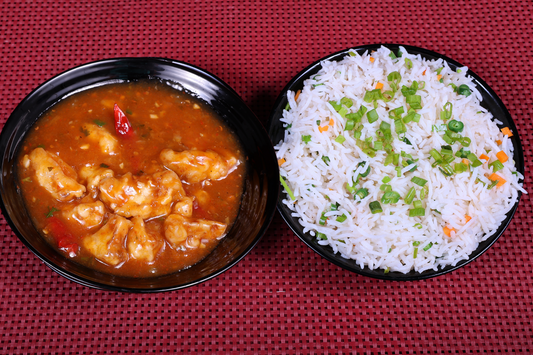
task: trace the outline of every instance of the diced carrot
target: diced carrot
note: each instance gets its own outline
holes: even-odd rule
[[[505,127],[501,129],[501,132],[505,135],[509,137],[512,137],[513,135],[511,131],[508,127]]]
[[[494,173],[490,175],[489,178],[491,181],[495,181],[498,180],[498,184],[497,182],[496,186],[499,187],[503,186],[506,182],[507,181],[500,176]]]
[[[370,62],[374,63],[373,62],[376,60],[372,57],[370,57]]]
[[[462,163],[467,164],[465,165],[470,165],[470,161],[467,159],[463,158],[462,161]]]
[[[500,140],[496,140],[497,145],[501,145],[502,143],[502,141]]]
[[[443,76],[440,74],[438,75],[437,76],[437,80],[441,80]]]
[[[467,215],[465,215],[466,224],[467,223],[473,218],[471,216]]]
[[[423,70],[425,71],[421,74],[424,75],[426,74],[426,70]]]
[[[296,94],[295,95],[294,100],[297,101],[301,92],[301,90],[298,90]]]
[[[496,156],[501,163],[504,163],[508,161],[508,157],[506,153],[503,151],[498,151],[500,152],[496,153]]]
[[[320,132],[322,133],[328,131],[329,127],[330,126],[325,125],[327,126],[320,126],[318,127],[319,131]]]
[[[454,231],[455,233],[455,229],[452,227],[445,226],[443,229],[444,234],[449,237],[451,237],[451,232]]]
[[[278,164],[279,166],[283,165],[286,161],[284,158],[280,158],[282,159],[278,159]]]
[[[480,157],[480,159],[484,159],[487,163],[489,161],[489,157],[487,155],[483,154],[481,154]]]
[[[382,89],[384,85],[383,84],[383,83],[378,82],[375,87],[375,89]]]
[[[334,120],[330,118],[329,123],[330,126],[333,126],[334,124]]]

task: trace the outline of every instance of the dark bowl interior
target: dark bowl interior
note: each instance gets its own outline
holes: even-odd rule
[[[479,244],[478,248],[471,254],[469,259],[460,261],[454,266],[447,266],[436,271],[428,270],[421,273],[413,271],[407,273],[393,272],[385,273],[381,269],[371,270],[366,267],[362,268],[352,260],[346,259],[334,253],[332,247],[319,245],[316,238],[304,232],[297,218],[291,216],[291,212],[282,202],[286,194],[281,193],[278,202],[278,209],[286,222],[297,236],[314,251],[329,261],[347,270],[366,276],[380,279],[393,280],[416,280],[429,278],[445,274],[462,267],[477,258],[490,248],[503,233],[509,224],[518,206],[518,201],[514,206],[500,226],[497,232]],[[322,58],[300,72],[288,83],[279,96],[272,111],[268,125],[269,134],[273,144],[277,144],[284,138],[284,130],[283,125],[280,121],[283,111],[287,104],[287,91],[296,91],[302,89],[304,81],[321,70],[321,61],[340,61],[348,54],[349,48]],[[511,128],[514,133],[518,131],[508,111],[496,93],[476,74],[469,70],[467,75],[471,76],[483,98],[481,105],[487,109],[506,126]],[[438,53],[421,48],[406,45],[388,44],[376,44],[353,47],[358,53],[362,54],[366,51],[372,51],[384,46],[397,54],[401,45],[411,54],[420,54],[422,58],[432,60],[441,58],[446,61],[453,70],[464,66],[459,63]],[[513,158],[518,171],[524,174],[524,161],[522,148],[519,135],[516,134],[511,138],[515,149]]]
[[[94,288],[130,292],[156,292],[174,290],[194,285],[219,275],[237,263],[255,246],[265,232],[274,214],[279,193],[279,171],[275,154],[266,131],[254,114],[244,103],[235,91],[216,76],[189,64],[161,58],[119,58],[90,63],[69,70],[49,80],[30,93],[16,108],[5,124],[0,137],[1,165],[0,189],[3,214],[13,230],[21,241],[50,268],[65,277],[80,284]],[[239,138],[247,159],[247,171],[241,205],[237,219],[228,234],[208,257],[188,269],[168,275],[150,278],[136,278],[120,277],[95,271],[72,261],[56,251],[44,240],[31,223],[17,184],[15,162],[20,147],[28,130],[41,114],[60,100],[74,92],[105,84],[142,79],[156,79],[185,91],[204,101],[214,109]]]

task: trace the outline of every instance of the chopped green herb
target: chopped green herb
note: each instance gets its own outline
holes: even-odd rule
[[[377,201],[372,201],[374,202],[370,202],[369,207],[371,211],[372,214],[380,213],[384,211],[383,210],[379,202]]]
[[[346,140],[344,136],[343,135],[339,135],[335,140],[335,142],[342,144]]]
[[[46,218],[48,218],[52,217],[54,213],[60,211],[60,210],[54,207],[49,208],[49,210],[47,214],[46,213]]]
[[[102,163],[101,165],[100,163],[100,167],[104,168],[108,168],[110,167],[106,164]]]
[[[291,200],[295,200],[295,197],[292,191],[287,184],[281,175],[280,176],[280,181],[285,190],[291,199]]]
[[[306,143],[306,144],[311,141],[311,135],[303,135],[302,137],[302,141]]]
[[[125,113],[129,115],[132,115],[133,113],[130,109],[126,109]]]
[[[89,136],[90,132],[86,129],[84,127],[80,127],[80,131],[86,136]]]
[[[345,214],[341,214],[343,215],[337,217],[336,220],[336,221],[341,223],[345,221],[346,221],[347,217]]]
[[[32,182],[32,179],[29,177],[27,177],[21,180],[24,182]]]
[[[101,127],[105,125],[106,123],[103,121],[97,119],[93,121],[95,124]]]

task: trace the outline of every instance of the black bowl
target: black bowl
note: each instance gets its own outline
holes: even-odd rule
[[[346,259],[335,253],[330,246],[319,245],[316,238],[307,233],[303,233],[303,228],[298,222],[298,218],[291,216],[292,211],[281,202],[284,198],[284,193],[278,198],[278,209],[285,221],[297,236],[314,251],[329,261],[347,270],[369,277],[388,280],[416,280],[425,279],[445,274],[460,268],[471,262],[488,250],[503,233],[509,224],[518,206],[518,201],[508,213],[506,218],[495,233],[487,239],[479,244],[478,248],[470,255],[469,259],[460,261],[454,266],[449,266],[436,270],[429,270],[422,272],[412,271],[408,273],[392,272],[386,273],[381,269],[370,270],[366,267],[361,268],[354,260]],[[283,125],[280,121],[283,111],[287,104],[287,90],[295,92],[303,88],[303,82],[318,72],[321,68],[321,61],[339,61],[349,54],[349,48],[317,60],[294,77],[286,86],[277,99],[268,124],[268,131],[273,144],[279,143],[284,138],[284,130]],[[514,133],[518,131],[508,111],[498,96],[479,76],[469,70],[467,75],[471,76],[483,98],[482,105],[503,123],[502,127],[506,126],[511,128]],[[453,60],[435,52],[421,48],[406,45],[390,44],[375,44],[355,47],[353,49],[362,54],[366,51],[372,51],[384,46],[397,54],[400,46],[405,48],[410,54],[420,54],[424,59],[433,60],[441,58],[447,62],[450,67],[455,70],[464,66]],[[524,161],[522,148],[518,133],[511,138],[515,149],[513,158],[518,171],[524,174]]]
[[[89,63],[69,70],[49,80],[30,93],[16,108],[7,121],[0,136],[1,165],[0,190],[2,201],[2,211],[11,228],[22,242],[51,269],[70,280],[86,286],[101,289],[130,292],[156,292],[174,290],[194,285],[210,279],[224,272],[241,260],[257,243],[265,232],[274,214],[279,193],[279,171],[276,156],[266,131],[254,114],[231,87],[215,76],[190,64],[161,58],[117,58]],[[185,91],[204,101],[215,110],[239,138],[247,159],[247,168],[241,205],[237,219],[228,234],[207,258],[187,269],[173,274],[149,278],[136,278],[120,277],[96,271],[74,262],[59,253],[45,241],[31,223],[17,184],[15,162],[20,147],[29,129],[43,112],[66,96],[78,91],[111,83],[140,80],[143,79],[156,79]]]

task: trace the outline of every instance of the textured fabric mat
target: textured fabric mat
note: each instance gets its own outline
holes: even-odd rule
[[[0,352],[7,354],[38,353],[88,354],[186,352],[217,353],[386,353],[390,354],[457,353],[531,353],[533,347],[532,254],[532,206],[530,196],[524,195],[511,225],[493,247],[476,261],[450,274],[420,282],[386,282],[356,275],[330,264],[304,245],[286,226],[278,213],[260,243],[237,265],[219,277],[189,289],[159,294],[143,295],[99,291],[77,285],[52,272],[20,242],[1,217],[0,222]],[[3,1],[0,25],[0,122],[2,126],[18,103],[40,83],[73,66],[104,58],[136,56],[166,57],[188,62],[214,73],[233,87],[264,124],[276,98],[287,82],[307,65],[328,54],[353,46],[377,43],[399,43],[423,47],[445,55],[469,67],[494,89],[508,108],[518,128],[524,149],[526,168],[526,189],[531,189],[532,129],[530,114],[533,103],[531,64],[532,2],[508,1],[272,1],[254,2],[218,1],[206,2],[161,0],[150,2],[118,1]]]

